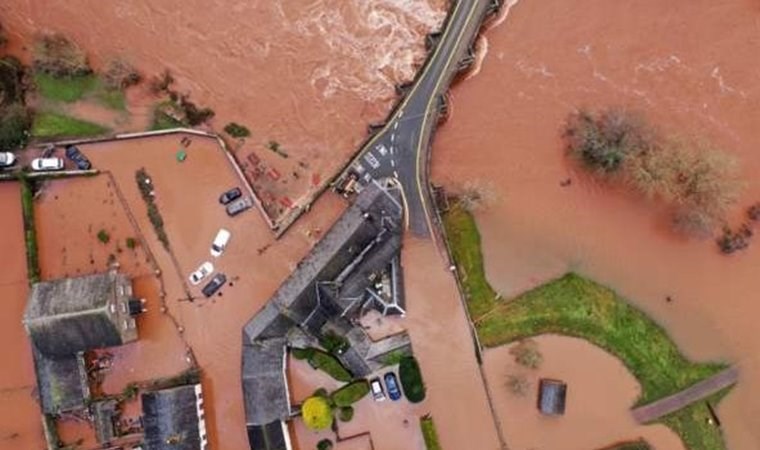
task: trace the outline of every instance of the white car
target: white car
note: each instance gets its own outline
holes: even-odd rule
[[[16,159],[15,155],[13,153],[7,152],[0,152],[0,167],[7,167],[11,166],[15,163]]]
[[[224,251],[229,241],[231,234],[228,230],[224,229],[220,229],[215,237],[211,246],[210,252],[213,257],[219,257]]]
[[[213,264],[207,261],[200,265],[197,270],[190,275],[189,279],[192,285],[198,285],[206,277],[214,271],[214,267]]]
[[[386,397],[384,391],[382,384],[379,378],[374,378],[370,381],[370,385],[372,396],[375,401],[384,401]]]
[[[54,157],[52,158],[36,158],[31,162],[31,166],[32,170],[37,171],[53,171],[60,170],[64,168],[64,163],[63,159]]]

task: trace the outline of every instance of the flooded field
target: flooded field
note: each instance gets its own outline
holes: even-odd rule
[[[30,344],[21,321],[26,304],[28,292],[23,222],[21,212],[20,184],[13,182],[0,183],[0,204],[4,210],[0,217],[0,252],[3,256],[3,269],[0,273],[0,296],[3,300],[4,309],[0,317],[0,331],[4,343],[0,355],[5,363],[0,371],[0,450],[32,449],[45,448],[45,443],[36,395],[35,377]]]
[[[484,366],[498,415],[511,448],[518,450],[541,449],[585,450],[602,448],[619,441],[644,438],[657,449],[668,450],[683,450],[678,436],[663,425],[639,426],[629,412],[640,391],[640,387],[620,361],[586,341],[559,336],[544,335],[534,339],[543,357],[543,362],[538,370],[531,370],[517,365],[510,353],[511,345],[486,350],[484,354]],[[568,384],[565,415],[560,417],[542,416],[537,408],[539,378],[558,379]],[[525,396],[519,396],[510,391],[507,380],[510,375],[525,377],[530,385]]]
[[[274,216],[330,179],[365,136],[367,123],[383,119],[395,97],[394,85],[411,79],[424,58],[424,34],[437,29],[444,17],[445,0],[319,0],[306,3],[280,0],[249,2],[217,2],[172,0],[163,2],[133,1],[114,6],[95,0],[61,2],[10,0],[0,3],[0,17],[11,40],[11,51],[24,54],[34,33],[56,31],[68,35],[92,55],[95,66],[115,56],[132,62],[149,77],[168,68],[176,79],[178,92],[188,92],[195,103],[210,107],[217,113],[212,125],[219,131],[231,120],[247,126],[253,133],[239,148],[238,157],[246,160],[252,154],[263,161],[271,177],[261,176],[262,189],[271,194]],[[145,115],[145,99],[139,94],[130,97],[130,111]],[[276,142],[282,153],[271,152],[270,142]]]
[[[619,291],[665,326],[682,350],[692,358],[730,361],[741,366],[741,382],[718,408],[730,449],[751,450],[760,446],[760,432],[754,424],[760,411],[760,342],[756,339],[757,293],[760,289],[760,245],[756,242],[746,252],[729,257],[719,255],[714,241],[688,241],[674,236],[660,208],[622,192],[610,190],[576,172],[563,158],[559,131],[564,117],[576,107],[628,106],[640,111],[665,132],[708,141],[739,159],[745,188],[731,223],[736,225],[745,207],[760,199],[760,136],[756,129],[760,119],[760,58],[760,9],[750,0],[621,2],[544,0],[518,2],[504,22],[486,34],[488,52],[479,74],[454,90],[454,118],[441,130],[435,145],[433,165],[434,181],[459,189],[467,187],[480,190],[487,201],[476,217],[481,228],[488,275],[495,288],[508,297],[568,270],[576,270]],[[567,442],[584,442],[581,433],[567,433]],[[570,187],[559,183],[571,177]]]

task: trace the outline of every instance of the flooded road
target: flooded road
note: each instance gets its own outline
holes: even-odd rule
[[[511,296],[567,270],[576,270],[616,289],[666,327],[681,349],[692,358],[726,360],[741,365],[741,382],[719,408],[730,449],[748,450],[760,447],[760,432],[754,424],[760,411],[760,341],[756,338],[757,294],[760,290],[760,245],[756,242],[746,252],[729,257],[719,255],[713,241],[687,241],[674,236],[660,208],[622,192],[610,190],[576,172],[563,158],[559,130],[564,117],[576,107],[597,108],[620,105],[638,109],[665,132],[708,141],[739,159],[745,187],[731,224],[736,224],[745,207],[760,199],[760,136],[756,129],[760,119],[760,11],[756,2],[737,0],[687,2],[647,0],[632,2],[528,0],[516,4],[504,22],[486,34],[488,52],[479,74],[453,90],[454,119],[441,129],[433,154],[433,179],[452,188],[474,188],[482,191],[486,205],[478,213],[489,280],[504,296]],[[559,186],[567,178],[574,180],[569,187]]]

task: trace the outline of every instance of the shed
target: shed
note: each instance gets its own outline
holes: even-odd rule
[[[539,386],[538,408],[542,414],[555,416],[564,414],[565,409],[567,386],[564,382],[552,379],[541,379]]]

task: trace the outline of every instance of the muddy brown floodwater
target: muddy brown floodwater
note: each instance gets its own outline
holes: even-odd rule
[[[11,51],[29,58],[28,49],[34,33],[52,31],[65,33],[91,54],[96,67],[114,56],[125,58],[149,76],[168,68],[177,80],[176,89],[189,93],[196,103],[210,107],[217,113],[212,125],[219,131],[231,120],[245,125],[253,132],[238,155],[242,159],[255,153],[282,176],[272,202],[284,208],[318,189],[320,185],[330,179],[365,136],[367,123],[383,119],[395,97],[394,84],[412,79],[425,56],[424,35],[438,28],[445,14],[446,0],[393,0],[239,1],[170,0],[159,2],[141,0],[111,4],[96,0],[50,1],[44,0],[5,0],[0,5],[0,18],[11,39]],[[107,114],[87,110],[84,118],[110,123],[118,130],[123,127]],[[145,99],[131,94],[130,111],[145,116]],[[288,157],[284,158],[267,149],[269,141],[276,141]]]
[[[476,215],[482,232],[488,276],[495,288],[508,297],[568,270],[576,270],[619,291],[665,326],[682,350],[692,358],[725,360],[740,365],[740,384],[718,408],[730,449],[760,449],[760,430],[756,425],[760,407],[760,342],[757,338],[760,242],[745,252],[729,257],[719,255],[712,241],[686,241],[674,237],[658,208],[622,193],[608,190],[574,172],[563,159],[558,131],[564,117],[576,107],[629,106],[641,111],[665,131],[706,140],[739,158],[746,187],[740,202],[741,209],[760,199],[760,132],[760,84],[760,4],[751,0],[685,1],[530,0],[517,3],[503,23],[486,34],[488,52],[479,74],[454,90],[454,118],[441,129],[433,157],[434,180],[455,187],[474,185],[485,193],[487,206]],[[560,187],[560,181],[569,177],[575,181],[568,187]],[[572,447],[573,433],[569,432],[566,443]]]

